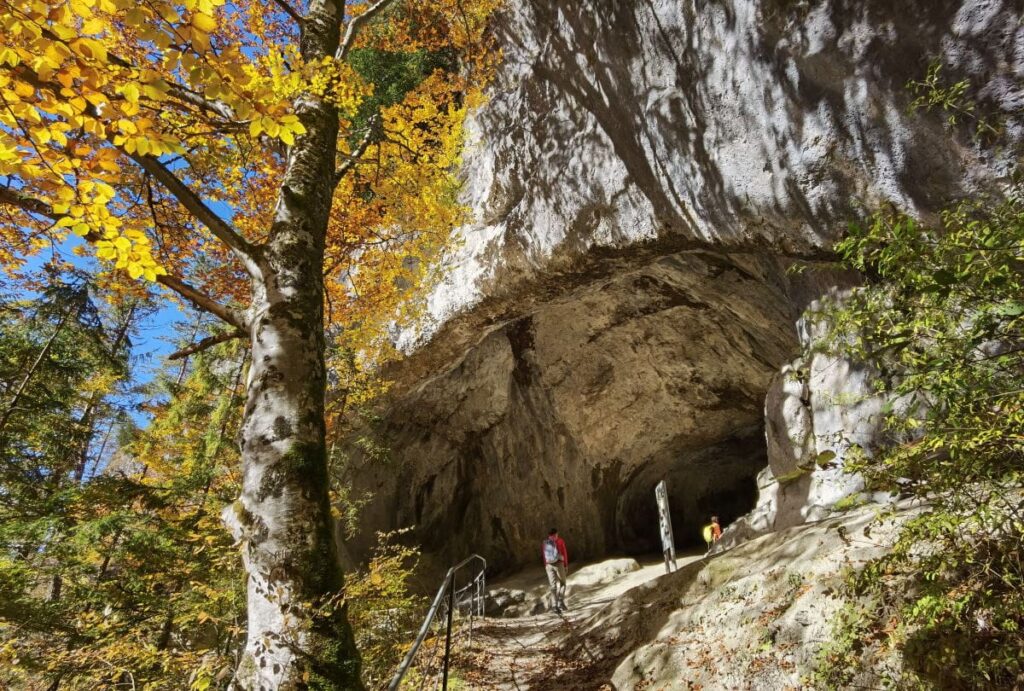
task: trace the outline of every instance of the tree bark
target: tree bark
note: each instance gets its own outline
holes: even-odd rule
[[[259,251],[257,276],[253,278],[250,329],[252,355],[241,432],[243,483],[240,499],[225,511],[225,519],[241,542],[247,575],[248,639],[232,684],[233,689],[361,689],[359,658],[340,592],[344,582],[337,556],[329,498],[325,432],[324,291],[322,271],[327,224],[334,190],[333,172],[339,125],[337,111],[330,103],[310,93],[296,98],[295,111],[307,132],[291,147],[268,243]],[[300,49],[307,62],[333,55],[338,45],[343,6],[341,0],[312,0],[303,21]]]

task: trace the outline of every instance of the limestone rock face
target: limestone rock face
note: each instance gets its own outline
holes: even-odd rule
[[[539,560],[539,542],[553,524],[583,557],[658,547],[653,486],[667,478],[677,542],[700,541],[699,528],[713,511],[727,521],[752,507],[760,471],[768,460],[782,476],[825,443],[823,435],[871,416],[816,397],[815,391],[858,391],[860,374],[818,358],[796,365],[802,376],[772,377],[798,353],[797,317],[812,299],[852,278],[814,269],[794,277],[784,271],[795,257],[821,257],[850,220],[885,202],[927,217],[952,199],[978,189],[992,189],[1019,150],[1024,48],[1020,0],[795,1],[769,0],[524,0],[507,3],[494,28],[505,58],[488,103],[473,117],[466,156],[464,199],[477,216],[446,263],[447,277],[429,297],[429,323],[402,331],[397,342],[412,355],[388,374],[397,382],[380,431],[391,451],[388,463],[355,460],[350,471],[355,490],[374,493],[363,517],[363,533],[348,545],[358,559],[376,530],[408,526],[440,564],[479,551],[499,570]],[[941,114],[909,113],[908,81],[922,78],[935,58],[951,81],[969,76],[986,108],[1006,114],[1010,145],[992,153],[944,123]],[[769,449],[765,449],[764,400],[771,395]],[[792,483],[776,493],[805,491]]]
[[[772,381],[765,402],[765,433],[769,467],[758,476],[758,502],[752,511],[727,529],[714,551],[720,551],[763,533],[825,518],[839,501],[858,494],[864,489],[863,479],[845,469],[845,462],[852,449],[871,456],[887,443],[883,427],[885,405],[906,406],[910,402],[888,399],[876,393],[874,385],[880,374],[876,368],[841,355],[821,352],[828,333],[827,316],[815,300],[797,324],[802,356],[785,365]],[[830,296],[835,300],[845,299],[842,293]]]
[[[431,298],[432,327],[403,335],[403,344],[423,343],[438,327],[476,305],[490,317],[500,300],[536,299],[536,280],[564,283],[582,261],[598,263],[597,249],[619,250],[658,241],[657,252],[709,244],[767,253],[827,246],[865,208],[887,203],[927,215],[965,192],[988,188],[1014,154],[979,152],[969,138],[950,133],[939,114],[909,114],[909,81],[922,79],[932,61],[941,60],[949,82],[968,77],[988,108],[1009,115],[1009,136],[1019,139],[1024,57],[1020,0],[820,0],[723,0],[715,3],[686,0],[523,0],[507,3],[494,27],[505,61],[488,103],[472,118],[465,167],[465,200],[479,220],[462,230],[463,246],[449,259],[449,277]],[[441,337],[457,350],[465,344],[450,331]]]
[[[814,458],[816,445],[814,436],[813,419],[810,410],[810,393],[808,382],[803,379],[800,367],[803,362],[799,361],[786,365],[773,378],[766,396],[765,411],[767,450],[770,470],[773,478],[782,478],[801,473],[802,466]]]

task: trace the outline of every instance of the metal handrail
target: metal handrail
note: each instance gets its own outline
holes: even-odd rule
[[[479,615],[484,616],[483,595],[485,591],[485,573],[487,565],[486,559],[477,554],[473,554],[457,564],[449,568],[428,611],[423,623],[413,644],[397,670],[388,687],[388,691],[396,691],[412,663],[420,646],[426,637],[447,590],[449,597],[445,660],[445,687],[446,689],[448,656],[451,642],[451,626],[455,601],[454,577],[456,572],[474,560],[479,560],[482,564],[480,573],[469,585],[479,582],[477,593],[474,597],[479,596]],[[464,592],[469,586],[458,591]],[[475,614],[471,607],[471,617]]]

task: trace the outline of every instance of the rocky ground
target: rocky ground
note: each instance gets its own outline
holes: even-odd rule
[[[660,563],[628,565],[628,560],[613,560],[582,569],[570,578],[570,610],[561,616],[546,612],[510,618],[488,618],[474,630],[472,645],[463,647],[456,661],[455,676],[467,689],[595,689],[621,691],[668,689],[807,689],[819,649],[830,637],[832,619],[842,603],[835,594],[844,570],[882,553],[909,507],[880,523],[874,521],[881,508],[872,504],[820,522],[770,534],[711,557],[693,555],[680,559],[680,570],[666,575]],[[532,610],[544,591],[542,572],[538,569],[497,585],[513,591],[531,583],[523,605]]]

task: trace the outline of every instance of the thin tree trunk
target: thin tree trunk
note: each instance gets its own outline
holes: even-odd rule
[[[190,362],[190,356],[186,355],[182,360],[178,375],[176,381],[176,386],[179,387],[183,384],[189,362]],[[195,343],[197,337],[203,321],[203,313],[199,312],[197,316],[192,335],[190,339],[190,343]]]
[[[67,319],[66,314],[61,316],[53,332],[46,342],[20,383],[12,398],[0,416],[0,448],[2,448],[3,431],[14,411],[17,407],[29,383],[43,361],[48,355],[56,339],[63,329]]]
[[[325,378],[323,312],[323,259],[326,231],[334,188],[334,171],[339,122],[336,108],[318,96],[304,93],[295,100],[295,111],[307,131],[291,148],[268,244],[259,259],[260,277],[253,280],[250,338],[252,354],[241,434],[243,485],[240,499],[225,511],[225,519],[241,543],[247,574],[247,642],[233,681],[233,689],[362,689],[359,658],[343,601],[338,598],[344,581],[338,561],[329,501],[325,430]],[[310,0],[302,26],[300,50],[307,63],[333,56],[339,44],[343,5],[342,0]]]
[[[118,527],[114,534],[110,546],[104,555],[101,565],[95,578],[95,584],[101,583],[107,573],[112,556],[119,545],[120,539],[124,531],[123,527]],[[141,484],[144,480],[148,473],[148,465],[143,465],[137,481]]]
[[[98,450],[93,458],[92,466],[90,475],[87,469],[83,470],[82,477],[86,479],[95,475],[99,465],[105,455],[105,451],[108,445],[114,428],[117,423],[117,419],[112,417],[108,425],[102,441]]]
[[[73,476],[74,483],[81,483],[84,477],[89,458],[89,452],[94,434],[95,419],[94,414],[103,396],[97,391],[93,391],[79,421],[78,426],[86,429],[79,456]],[[116,358],[120,350],[127,343],[127,336],[133,321],[137,306],[132,305],[118,329],[117,334],[111,346],[111,357]]]
[[[167,649],[170,644],[174,621],[174,611],[170,608],[165,617],[157,643],[156,649],[159,651],[163,651]]]
[[[248,356],[246,351],[242,351],[239,365],[230,390],[228,408],[225,412],[219,428],[218,435],[211,448],[204,449],[204,457],[207,461],[211,461],[215,464],[217,455],[226,435],[228,426],[233,417],[232,412],[235,408],[243,373]],[[165,619],[157,645],[157,650],[165,650],[171,641],[176,613],[173,607],[173,600],[171,596],[177,593],[183,585],[184,577],[179,577],[170,591],[168,598],[170,602]],[[199,506],[188,522],[186,532],[194,531],[199,523],[207,514],[207,503],[213,482],[212,472],[202,491]],[[192,561],[195,549],[194,544],[190,543],[185,556],[186,563]]]
[[[95,432],[95,423],[94,414],[104,396],[95,390],[90,397],[77,426],[86,428],[75,469],[69,478],[58,479],[54,491],[58,490],[69,479],[77,485],[83,481],[89,457],[89,452]],[[133,305],[129,310],[111,346],[111,356],[116,358],[119,351],[127,342],[127,337],[137,308]],[[49,600],[54,603],[62,596],[62,574],[58,572],[53,575]],[[118,541],[121,532],[119,529],[114,538],[114,545],[104,558],[101,571],[105,573],[110,555]],[[56,533],[54,539],[71,531],[77,521],[70,519],[68,523]],[[105,448],[114,423],[112,421],[108,429],[101,447],[100,456]]]

